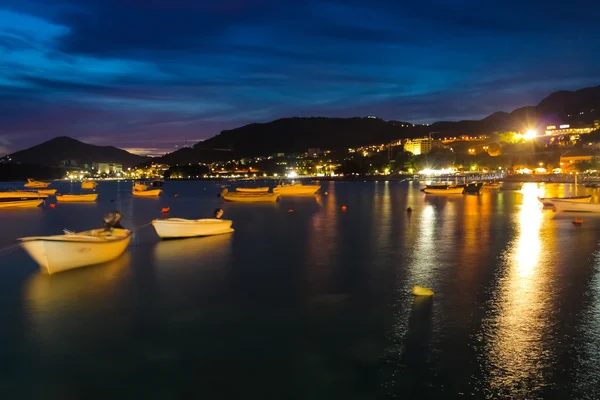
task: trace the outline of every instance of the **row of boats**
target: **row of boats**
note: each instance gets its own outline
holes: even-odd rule
[[[236,188],[235,191],[230,191],[225,187],[221,193],[221,197],[227,201],[236,202],[254,203],[263,202],[276,202],[280,196],[307,196],[314,195],[320,189],[320,185],[304,185],[301,183],[296,183],[294,184],[280,184],[273,188],[271,193],[269,187],[246,188],[240,187]]]

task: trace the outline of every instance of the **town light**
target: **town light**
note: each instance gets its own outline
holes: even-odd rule
[[[536,137],[537,136],[537,132],[535,130],[531,129],[529,130],[527,130],[524,136],[527,139],[532,139]]]

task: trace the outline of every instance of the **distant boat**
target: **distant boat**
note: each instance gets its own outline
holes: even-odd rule
[[[162,180],[153,180],[150,184],[151,187],[162,187],[164,185],[164,181]]]
[[[284,196],[307,195],[312,195],[316,193],[320,189],[320,185],[302,185],[300,182],[295,184],[281,184],[277,186],[273,189],[273,193],[275,193]]]
[[[483,188],[487,189],[492,190],[500,189],[502,185],[501,183],[497,182],[493,182],[489,183],[485,183],[483,187]]]
[[[132,191],[133,196],[142,197],[157,197],[162,193],[162,189],[154,189],[136,190],[135,187]]]
[[[249,188],[244,188],[238,187],[235,189],[237,192],[246,193],[256,193],[267,192],[269,191],[269,187],[265,187]]]
[[[600,203],[583,203],[563,201],[555,201],[550,202],[557,212],[575,212],[596,213],[600,213]]]
[[[585,203],[589,203],[591,199],[592,195],[584,195],[580,196],[573,196],[558,198],[544,198],[538,197],[538,200],[545,206],[552,206],[554,201],[555,202],[566,202]]]
[[[25,186],[23,187],[30,188],[46,188],[51,184],[47,182],[36,181],[32,179],[27,179],[27,183],[23,185]]]
[[[225,188],[221,193],[221,195],[225,200],[235,202],[257,203],[272,202],[276,202],[279,196],[279,193],[272,193],[264,192],[252,193],[230,192]]]
[[[118,258],[125,250],[130,240],[131,231],[124,229],[96,229],[78,233],[67,233],[63,235],[28,237],[19,239],[22,246],[35,261],[50,274],[75,268],[107,262]]]
[[[56,200],[60,202],[94,202],[97,200],[98,194],[94,193],[92,194],[67,194],[63,195],[59,194],[56,195]]]
[[[84,181],[83,181],[81,185],[82,189],[95,189],[97,186],[98,185],[96,181],[88,180]]]
[[[34,192],[20,191],[15,191],[11,192],[0,192],[0,208],[34,208],[39,206],[48,196]]]
[[[158,219],[151,221],[159,237],[163,239],[184,238],[203,236],[208,236],[228,233],[233,232],[231,220],[223,220],[215,218],[211,219],[204,219],[192,220],[177,218],[171,218],[167,219]]]
[[[465,188],[464,185],[428,185],[422,190],[428,194],[463,194]]]

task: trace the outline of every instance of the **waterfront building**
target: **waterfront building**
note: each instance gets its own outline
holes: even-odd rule
[[[122,164],[118,163],[108,162],[96,162],[98,163],[93,163],[93,168],[96,170],[98,174],[114,174],[123,172]]]
[[[436,140],[428,138],[419,138],[417,139],[410,139],[405,142],[404,147],[404,151],[409,152],[415,155],[425,154],[429,153],[433,149],[438,148],[442,148],[445,146],[441,140]]]
[[[600,120],[595,120],[592,124],[582,125],[578,125],[564,124],[556,126],[556,125],[547,126],[545,133],[547,135],[569,135],[588,134],[596,130],[600,129]]]
[[[560,160],[561,166],[564,165],[590,161],[597,158],[600,158],[600,152],[589,149],[578,149],[572,150],[567,151],[561,155]]]

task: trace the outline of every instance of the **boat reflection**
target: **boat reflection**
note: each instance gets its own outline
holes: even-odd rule
[[[498,293],[492,304],[491,311],[494,316],[484,323],[484,335],[490,335],[486,350],[489,373],[489,393],[504,398],[514,397],[525,398],[532,389],[539,389],[547,385],[544,375],[539,373],[542,366],[550,364],[551,353],[543,340],[551,320],[550,314],[549,294],[546,287],[550,280],[551,272],[544,261],[541,246],[540,232],[543,215],[541,205],[537,199],[539,192],[536,184],[527,183],[522,188],[523,202],[519,211],[513,218],[517,230],[516,239],[509,244],[504,262],[504,273],[499,282]]]
[[[77,334],[76,329],[85,330],[89,328],[87,322],[100,320],[102,314],[112,315],[116,310],[110,308],[109,304],[118,304],[115,300],[120,286],[127,276],[128,267],[130,263],[130,256],[127,251],[119,258],[110,262],[84,268],[80,268],[54,275],[50,275],[40,272],[31,276],[25,284],[24,293],[26,312],[29,321],[32,327],[31,331],[37,340],[43,343],[66,340],[68,336]]]
[[[181,281],[182,276],[198,276],[200,279],[208,273],[218,271],[222,271],[223,267],[230,264],[231,248],[234,234],[226,234],[207,237],[172,240],[165,240],[156,244],[153,254],[155,270],[160,279],[168,279],[172,278]]]

